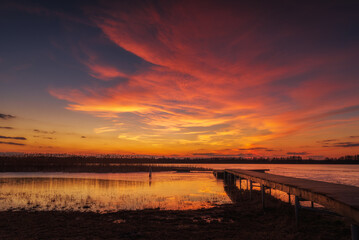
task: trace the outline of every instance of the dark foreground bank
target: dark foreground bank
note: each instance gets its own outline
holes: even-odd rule
[[[234,205],[228,205],[207,209],[183,211],[169,211],[155,210],[125,211],[103,214],[94,213],[66,212],[55,211],[51,212],[41,212],[13,211],[0,212],[0,239],[7,239],[254,239],[258,240],[263,239],[336,239],[350,239],[350,225],[342,217],[305,210],[301,211],[299,228],[294,225],[293,207],[272,199],[269,203],[269,207],[264,213],[260,207],[260,203],[244,201]]]

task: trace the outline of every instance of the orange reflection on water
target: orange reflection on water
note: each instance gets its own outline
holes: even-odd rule
[[[208,208],[217,204],[230,203],[230,200],[224,192],[222,183],[216,181],[211,173],[178,173],[168,172],[166,173],[154,173],[151,181],[146,173],[127,174],[97,175],[70,174],[63,176],[56,175],[50,178],[51,173],[47,175],[23,176],[20,174],[11,177],[1,176],[0,181],[0,210],[6,210],[10,209],[17,210],[55,210],[78,211],[110,212],[127,209],[136,209],[155,208],[177,210]]]

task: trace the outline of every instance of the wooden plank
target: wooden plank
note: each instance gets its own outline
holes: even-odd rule
[[[247,170],[235,169],[226,169],[225,171],[232,174],[258,183],[271,188],[280,190],[307,200],[315,202],[320,204],[343,216],[348,217],[358,224],[359,224],[359,187],[318,181],[313,180],[296,178],[277,175]]]

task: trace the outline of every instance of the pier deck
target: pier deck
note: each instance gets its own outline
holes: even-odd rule
[[[277,175],[247,170],[235,169],[225,169],[224,172],[238,177],[247,179],[251,181],[259,183],[266,187],[277,189],[304,199],[318,203],[331,210],[341,215],[349,218],[353,220],[355,224],[359,224],[359,187],[352,186],[318,181]]]

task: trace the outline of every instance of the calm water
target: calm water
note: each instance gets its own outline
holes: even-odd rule
[[[194,209],[211,207],[217,204],[231,203],[230,200],[224,191],[222,182],[215,179],[211,173],[189,173],[162,172],[153,174],[150,181],[147,173],[126,173],[112,174],[76,173],[4,173],[0,174],[0,210],[14,209],[17,210],[23,209],[30,210],[70,210],[104,212],[111,212],[126,209],[137,209],[154,208],[178,210],[179,209]]]
[[[10,209],[17,210],[23,209],[30,210],[71,210],[80,211],[111,212],[126,209],[136,209],[155,208],[176,210],[181,209],[189,209],[208,208],[218,204],[232,203],[224,190],[223,181],[215,179],[211,172],[180,173],[172,172],[153,173],[151,180],[146,173],[120,173],[116,174],[92,173],[0,173],[0,210],[6,210]],[[195,166],[218,169],[231,168],[253,169],[260,168],[270,169],[269,173],[351,185],[359,186],[359,165],[293,165],[283,164],[279,165],[259,164],[254,165],[246,164],[195,164]],[[289,200],[287,194],[278,191],[272,190],[272,195],[285,201]],[[242,181],[241,189],[245,189],[247,185],[246,181]]]

